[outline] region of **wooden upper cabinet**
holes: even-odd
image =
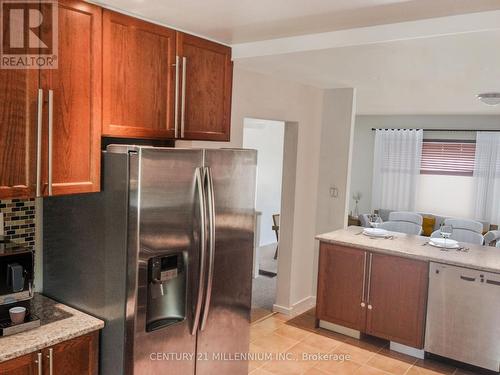
[[[103,134],[108,136],[142,138],[174,138],[175,68],[176,31],[111,11],[103,10],[103,71],[104,75],[103,84]]]
[[[231,100],[232,90],[232,73],[231,48],[193,36],[178,32],[177,37],[177,53],[182,60],[181,85],[183,89],[180,97],[185,99],[181,105],[181,138],[191,140],[229,141],[230,135]]]
[[[49,183],[51,185],[53,195],[57,195],[100,191],[100,152],[101,118],[102,60],[102,15],[100,7],[79,0],[60,0],[58,6],[58,69],[48,69],[40,70],[41,86],[45,91],[44,117],[43,190],[44,195],[50,195]],[[53,102],[52,135],[49,134],[50,122],[49,100]]]
[[[416,348],[423,348],[424,342],[425,320],[428,283],[428,266],[427,262],[398,257],[379,254],[372,254],[369,302],[367,317],[367,333]]]
[[[229,141],[232,82],[231,48],[112,11],[103,10],[103,135],[116,137],[137,138],[202,140]]]
[[[36,175],[36,152],[37,92],[39,84],[38,70],[0,69],[0,199],[11,198],[27,198],[35,195]]]
[[[317,301],[317,318],[326,321],[354,329],[360,331],[364,330],[365,324],[365,309],[361,305],[363,298],[364,279],[366,264],[366,252],[359,250],[341,246],[324,243],[320,243],[320,250]]]

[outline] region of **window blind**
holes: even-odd
[[[475,153],[476,146],[475,142],[451,141],[424,141],[422,147],[421,174],[455,175],[460,176],[473,176]]]

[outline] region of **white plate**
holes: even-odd
[[[460,246],[457,241],[451,239],[437,238],[434,238],[430,239],[429,244],[435,247],[455,249],[460,247]]]
[[[363,230],[363,234],[367,236],[374,237],[385,237],[389,235],[389,233],[387,230],[378,228],[366,228]]]

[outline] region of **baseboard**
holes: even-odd
[[[361,336],[361,332],[357,330],[346,327],[336,324],[320,320],[319,325],[320,327],[337,333],[354,338],[359,340]]]
[[[293,316],[299,315],[307,311],[316,306],[316,296],[309,296],[295,303],[290,307],[283,306],[276,304],[273,305],[273,311],[284,314],[284,315]]]
[[[390,349],[394,351],[414,357],[421,359],[424,359],[425,355],[425,351],[422,349],[418,349],[401,344],[391,341],[390,344]]]

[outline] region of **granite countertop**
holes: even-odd
[[[316,239],[324,242],[348,246],[379,253],[383,253],[421,260],[430,261],[458,266],[480,270],[488,272],[500,273],[500,249],[493,247],[468,244],[462,243],[470,250],[467,252],[452,250],[444,251],[430,245],[423,245],[430,241],[428,237],[391,232],[395,237],[394,239],[376,238],[371,238],[359,233],[365,228],[353,226],[343,229],[318,235]]]
[[[10,336],[0,337],[0,363],[56,344],[101,329],[105,326],[103,321],[37,293],[36,292],[31,302],[31,311],[40,318],[40,327],[16,334]]]

